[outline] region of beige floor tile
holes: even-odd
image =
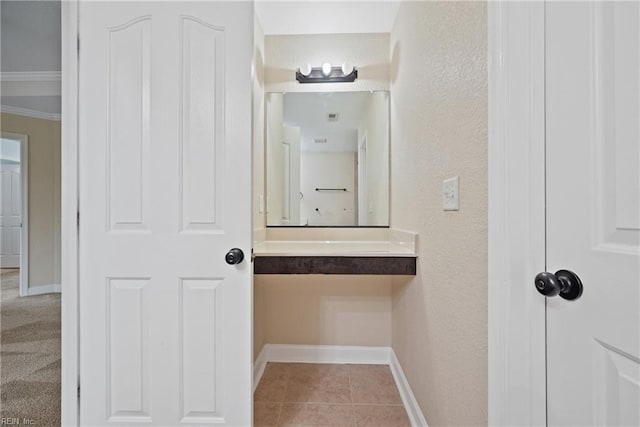
[[[286,402],[302,402],[325,403],[352,403],[348,377],[344,376],[326,376],[313,379],[291,379],[288,383],[284,400]]]
[[[278,403],[256,402],[254,405],[254,427],[258,427],[277,426],[278,419],[280,415],[282,404]]]
[[[266,366],[263,374],[261,379],[270,379],[287,380],[290,372],[292,368],[292,364],[284,363],[277,363],[269,362]]]
[[[324,378],[334,378],[338,377],[347,378],[349,374],[347,365],[331,364],[311,364],[300,363],[296,364],[290,364],[288,367],[289,371],[289,379],[300,382],[309,381],[320,381]]]
[[[332,403],[351,403],[351,399],[348,370],[345,365],[319,364],[296,364],[291,366],[288,384],[284,401],[289,402]]]
[[[382,427],[408,427],[411,425],[405,409],[403,406],[381,406],[355,405],[356,427],[371,427],[375,426]]]
[[[269,363],[256,390],[254,398],[254,425],[259,426],[336,426],[374,426],[389,427],[410,425],[389,367],[384,365],[351,365],[329,364]]]
[[[386,365],[347,365],[349,374],[351,378],[378,384],[395,384],[390,368]]]
[[[304,404],[286,404],[283,405],[279,426],[347,426],[352,427],[354,422],[353,415],[353,407],[349,405]]]
[[[262,378],[259,383],[259,384],[254,393],[254,402],[284,402],[285,391],[287,387],[287,379],[271,378]]]
[[[349,371],[351,390],[353,402],[359,404],[402,404],[401,399],[389,367],[384,365],[349,365]]]

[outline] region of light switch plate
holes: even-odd
[[[454,177],[450,178],[443,181],[442,190],[443,210],[448,211],[455,211],[459,210],[459,176]]]
[[[264,197],[263,195],[259,195],[259,213],[263,213],[264,209]]]

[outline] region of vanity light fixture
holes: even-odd
[[[296,72],[296,80],[301,83],[327,83],[350,82],[354,82],[358,76],[358,71],[353,65],[346,63],[341,66],[335,67],[328,63],[324,63],[321,67],[312,67],[308,64],[299,68]]]

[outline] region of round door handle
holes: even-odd
[[[577,299],[582,295],[583,287],[581,280],[576,274],[568,270],[558,270],[555,274],[548,272],[540,272],[535,278],[535,285],[537,290],[543,295],[550,297],[558,295],[567,300],[573,300]]]
[[[225,257],[225,260],[228,264],[232,265],[239,264],[243,261],[244,257],[244,254],[242,250],[238,248],[231,248]]]

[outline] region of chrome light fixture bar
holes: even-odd
[[[358,78],[358,72],[356,68],[347,64],[333,68],[330,64],[326,63],[319,67],[312,67],[309,65],[299,68],[296,72],[296,80],[301,83],[328,83],[353,82]]]

